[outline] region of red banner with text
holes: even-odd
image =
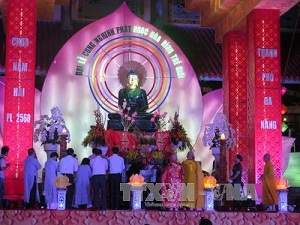
[[[249,68],[248,83],[249,113],[250,146],[251,155],[255,156],[255,181],[260,183],[260,176],[263,172],[264,163],[263,160],[263,155],[267,153],[271,154],[271,160],[274,165],[274,172],[276,177],[280,177],[282,173],[281,163],[282,151],[281,113],[281,85],[280,62],[280,14],[279,10],[267,9],[269,10],[259,9],[254,9],[248,18],[248,31],[249,53]]]
[[[23,162],[27,154],[27,149],[32,147],[33,143],[34,100],[35,90],[34,86],[35,82],[36,25],[36,0],[9,0],[7,4],[7,18],[6,53],[5,95],[4,106],[4,145],[8,145],[10,149],[7,161],[11,164],[10,168],[6,170],[6,185],[10,186],[6,190],[6,195],[15,195],[22,194],[22,188],[16,182],[23,182]]]

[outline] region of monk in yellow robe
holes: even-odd
[[[204,186],[203,182],[204,176],[201,165],[197,162],[195,160],[194,152],[190,151],[187,154],[187,159],[182,162],[182,166],[184,171],[184,177],[185,183],[187,186],[187,201],[183,205],[191,209],[198,209],[196,210],[204,209]],[[189,184],[193,184],[194,188],[194,192],[192,193],[189,189],[188,183]]]
[[[276,185],[274,176],[274,172],[273,165],[270,160],[270,154],[265,154],[263,158],[264,162],[265,162],[264,171],[264,172],[261,178],[262,180],[262,204],[269,207],[268,211],[269,210],[275,211],[275,205],[278,204],[278,200],[276,190]]]

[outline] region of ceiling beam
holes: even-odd
[[[37,19],[39,19],[52,20],[54,15],[54,5],[68,5],[70,4],[70,0],[37,0]],[[7,1],[9,0],[0,0],[0,7],[2,18],[2,20],[5,33],[6,32],[6,28],[7,10]]]
[[[186,0],[190,5],[192,1],[193,11],[198,5],[201,18],[199,23],[203,26],[208,27],[215,27],[216,31],[216,42],[221,43],[224,35],[230,31],[246,31],[246,22],[248,14],[255,8],[268,9],[280,9],[280,15],[282,15],[299,2],[299,0],[190,0]],[[197,4],[193,1],[198,1],[199,3]]]

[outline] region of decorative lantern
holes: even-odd
[[[213,176],[205,176],[203,180],[205,190],[206,189],[214,189],[216,186],[217,181],[216,180]]]
[[[283,104],[281,104],[281,114],[284,115],[287,111],[288,110],[287,106],[286,106]]]
[[[129,181],[130,185],[135,186],[142,186],[144,183],[144,177],[142,175],[138,174],[136,174],[132,175],[129,179],[130,183]]]
[[[287,89],[286,87],[282,86],[281,91],[281,95],[284,95],[286,93]]]
[[[289,211],[288,210],[287,196],[288,194],[287,188],[289,187],[288,181],[284,178],[280,178],[276,179],[276,185],[278,200],[278,211],[285,212]]]
[[[143,190],[144,178],[142,175],[134,174],[129,179],[130,182],[129,183],[131,186],[131,207],[134,211],[135,210],[141,209],[142,195]]]
[[[276,189],[279,190],[285,190],[289,187],[288,180],[284,178],[280,178],[276,179]]]
[[[282,132],[285,132],[288,128],[288,126],[283,120],[282,125]]]
[[[213,210],[214,210],[214,192],[213,190],[216,186],[217,181],[216,180],[213,176],[207,176],[205,177],[204,177],[203,181],[205,192],[205,203],[204,207],[206,211]]]
[[[54,183],[54,184],[57,188],[64,189],[68,186],[72,184],[70,183],[69,182],[69,178],[67,176],[63,175],[60,175],[56,177]]]
[[[60,210],[64,210],[66,205],[66,187],[72,184],[70,183],[69,182],[69,178],[67,176],[63,175],[60,175],[55,178],[54,184],[57,188],[58,200],[58,205],[57,209]]]

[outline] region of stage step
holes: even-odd
[[[288,180],[291,187],[300,187],[300,163],[299,165],[300,159],[300,152],[294,152],[290,153],[290,158],[288,166],[283,176]]]

